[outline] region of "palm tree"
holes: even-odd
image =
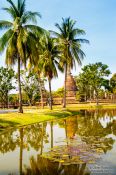
[[[62,70],[59,64],[59,57],[60,52],[58,48],[58,44],[57,46],[55,39],[51,38],[49,33],[46,33],[46,36],[44,36],[41,42],[41,43],[43,46],[43,50],[41,56],[40,54],[39,63],[38,61],[39,69],[41,66],[41,71],[44,77],[46,77],[48,79],[49,87],[49,102],[50,108],[52,111],[52,94],[51,85],[51,81],[53,77],[58,77],[58,75],[57,68],[62,71]]]
[[[63,20],[60,26],[57,22],[55,25],[59,31],[59,33],[52,31],[50,32],[58,38],[62,46],[63,52],[63,56],[61,62],[65,70],[65,77],[64,94],[63,106],[65,109],[66,105],[66,84],[67,74],[67,70],[71,70],[75,65],[76,61],[80,66],[85,55],[83,51],[81,49],[81,43],[89,43],[89,41],[85,39],[81,39],[77,38],[78,35],[82,35],[85,34],[85,31],[77,28],[75,28],[76,21],[70,19],[70,17],[65,19],[63,17],[62,20]]]
[[[0,39],[0,52],[3,52],[6,48],[6,64],[9,66],[15,65],[16,61],[18,64],[18,77],[19,97],[19,112],[22,113],[23,113],[22,102],[21,83],[20,78],[20,68],[21,64],[25,65],[26,66],[27,59],[30,59],[30,62],[33,62],[38,59],[39,51],[39,49],[37,49],[37,35],[39,35],[43,32],[42,28],[41,28],[36,25],[32,25],[27,23],[30,22],[36,23],[36,17],[39,16],[40,18],[40,14],[37,12],[26,11],[26,7],[25,9],[26,4],[26,0],[17,0],[17,4],[13,4],[15,3],[11,0],[5,0],[11,5],[7,8],[2,8],[9,14],[10,14],[12,21],[8,21],[0,20],[0,29],[5,29],[7,30]]]

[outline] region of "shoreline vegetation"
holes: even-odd
[[[24,112],[23,114],[16,112],[17,113],[12,113],[0,114],[0,133],[1,131],[5,131],[8,129],[20,127],[36,123],[40,123],[45,121],[56,120],[54,119],[59,119],[71,116],[78,115],[80,110],[93,110],[110,109],[116,109],[116,103],[114,104],[101,104],[97,106],[95,105],[97,104],[75,104],[67,105],[67,107],[66,109],[62,109],[62,106],[55,106],[53,107],[53,111],[49,110],[48,107],[46,107],[43,109],[41,109],[37,107],[32,107],[24,108]]]

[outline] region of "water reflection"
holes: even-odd
[[[71,175],[88,175],[92,173],[89,165],[92,164],[98,164],[96,163],[104,164],[105,160],[104,156],[113,156],[113,147],[116,146],[116,110],[98,110],[96,111],[80,111],[80,114],[77,116],[64,119],[56,121],[52,121],[48,123],[37,124],[31,125],[27,127],[16,130],[10,130],[7,132],[1,133],[0,138],[0,151],[1,155],[0,162],[0,175],[10,174],[31,175],[50,175],[54,174]],[[112,172],[115,171],[116,163],[108,162],[108,166],[112,167]],[[15,154],[15,164],[11,166],[11,155]],[[18,169],[17,164],[20,164]],[[9,163],[9,167],[7,167]]]
[[[69,166],[65,165],[60,164],[62,163],[55,162],[55,163],[48,160],[48,159],[41,157],[38,154],[37,160],[34,159],[34,157],[31,157],[30,162],[30,167],[25,167],[25,173],[24,171],[23,175],[90,175],[90,171],[88,169],[86,165],[86,163],[82,164],[83,165],[78,164],[68,165]]]

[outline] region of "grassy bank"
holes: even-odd
[[[48,109],[43,109],[45,110],[40,109],[36,109],[32,108],[33,109],[24,109],[24,113],[22,114],[16,113],[18,112],[14,113],[0,114],[0,130],[3,130],[7,128],[16,127],[30,124],[40,122],[51,120],[55,119],[62,118],[72,115],[73,115],[73,112],[67,110],[55,109],[52,111],[51,111]]]
[[[108,104],[96,106],[95,104],[78,104],[74,105],[67,105],[67,109],[62,109],[62,106],[54,106],[54,107],[53,111],[50,111],[46,106],[44,110],[40,109],[37,109],[37,107],[25,108],[24,109],[24,114],[14,113],[0,114],[0,130],[4,130],[4,129],[12,127],[16,127],[30,124],[38,122],[48,121],[49,120],[63,118],[69,116],[78,114],[79,109],[80,110],[89,109],[87,110],[100,109],[114,109],[116,108],[116,104]]]

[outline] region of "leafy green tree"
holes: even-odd
[[[67,175],[65,174],[72,175],[76,174],[81,175],[90,175],[90,173],[88,169],[87,168],[86,169],[87,165],[86,163],[80,164],[75,164],[75,166],[72,162],[72,164],[65,165],[61,165],[63,164],[56,161],[54,162],[47,158],[45,158],[39,155],[38,154],[36,160],[33,155],[30,159],[30,166],[25,166],[25,168],[23,174],[24,175],[32,175],[30,174],[39,175]]]
[[[53,97],[58,97],[62,98],[63,96],[64,88],[58,88],[57,90],[52,92]]]
[[[41,95],[41,106],[43,110],[44,108],[44,98],[46,98],[46,94],[45,85],[46,78],[44,77],[43,77],[42,72],[41,68],[42,70],[41,64],[37,64],[35,65],[31,64],[30,63],[29,68],[34,75],[35,73],[39,83],[40,97]],[[42,54],[42,49],[41,52]]]
[[[110,82],[111,90],[115,95],[116,93],[116,73],[111,77]]]
[[[26,1],[24,0],[17,0],[17,1],[16,5],[12,0],[5,0],[9,3],[9,7],[6,7],[2,9],[9,14],[10,14],[12,21],[8,21],[0,20],[0,29],[4,29],[7,30],[3,35],[0,40],[0,52],[3,52],[6,48],[6,64],[10,66],[15,65],[16,61],[18,64],[18,75],[19,95],[19,112],[22,113],[23,113],[22,102],[21,83],[20,78],[20,68],[21,64],[25,65],[26,66],[27,59],[30,59],[30,63],[31,62],[38,59],[38,55],[37,40],[38,40],[36,36],[37,35],[39,36],[43,31],[41,28],[35,25],[31,25],[30,22],[36,23],[36,17],[39,16],[40,18],[40,14],[37,12],[26,11]]]
[[[39,94],[40,87],[40,83],[39,83],[37,75],[36,75],[31,72],[21,71],[21,80],[22,88],[26,95],[28,99],[30,105],[32,105],[34,102],[36,98],[37,94]]]
[[[64,99],[63,106],[65,109],[66,105],[66,84],[67,74],[67,70],[71,70],[75,65],[76,61],[80,66],[85,55],[83,51],[81,49],[81,44],[84,43],[89,43],[89,41],[85,39],[79,39],[78,36],[81,35],[85,34],[85,31],[77,28],[75,28],[76,21],[73,20],[69,18],[64,19],[63,17],[62,22],[60,26],[57,22],[56,25],[55,25],[59,31],[59,33],[51,31],[53,32],[50,33],[53,33],[59,40],[60,45],[61,43],[61,47],[63,52],[63,56],[61,60],[61,63],[64,68],[65,72],[65,77],[64,94]]]
[[[88,79],[89,77],[89,75],[84,73],[80,73],[79,76],[76,76],[75,79],[78,90],[76,94],[77,100],[82,101],[87,101],[88,98],[93,98],[89,96],[92,96],[90,94],[90,90],[92,95],[93,90],[89,83]]]
[[[12,79],[13,80],[15,76],[13,69],[10,69],[2,67],[0,69],[0,101],[2,105],[3,103],[4,107],[8,107],[9,99],[9,94],[11,90],[15,89],[15,87],[13,85]]]
[[[108,77],[110,74],[110,70],[109,70],[107,65],[105,64],[100,63],[102,62],[97,62],[99,63],[91,64],[87,65],[82,68],[82,73],[80,73],[79,77],[79,81],[81,88],[81,89],[86,95],[87,97],[87,93],[92,94],[94,91],[96,99],[96,103],[98,104],[99,92],[102,87],[106,88],[106,82],[107,82],[109,81],[105,78]]]
[[[9,103],[12,104],[17,104],[18,102],[18,94],[14,94],[13,93],[9,94]]]

